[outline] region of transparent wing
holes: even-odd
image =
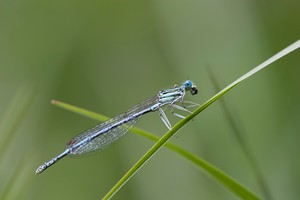
[[[121,139],[133,126],[137,121],[140,118],[136,118],[124,124],[112,129],[109,131],[105,133],[100,135],[92,140],[82,145],[70,152],[69,156],[73,157],[82,156],[88,153],[93,152],[97,150],[101,150],[106,148],[112,144],[113,143]]]
[[[94,151],[104,149],[120,139],[134,126],[137,121],[141,116],[137,117],[132,117],[134,114],[139,112],[157,103],[157,97],[153,97],[141,102],[130,109],[128,111],[108,120],[82,133],[68,141],[65,148],[71,148],[86,138],[91,136],[98,132],[100,132],[108,127],[109,130],[98,135],[98,136],[87,142],[72,150],[69,155],[72,157],[81,156]],[[130,120],[123,124],[115,127],[111,129],[109,127],[113,126],[113,124],[117,123],[122,120],[128,118]]]

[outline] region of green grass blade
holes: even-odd
[[[200,168],[216,181],[234,193],[239,196],[247,197],[249,199],[260,199],[244,186],[243,186],[238,182],[216,167],[204,160],[190,152],[172,143],[168,142],[164,146],[177,153],[183,157],[196,165]],[[87,110],[56,100],[50,101],[55,105],[66,110],[72,111],[72,112],[83,115],[96,120],[104,121],[110,118]],[[157,142],[160,138],[157,136],[141,129],[134,127],[132,130],[132,132],[147,138],[155,142]]]

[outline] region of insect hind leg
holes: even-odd
[[[159,109],[160,114],[159,115],[164,124],[165,124],[170,131],[171,128],[171,124],[166,115],[164,111],[160,106]]]
[[[185,116],[178,113],[174,112],[174,108],[175,109],[186,112],[189,114],[192,113],[191,111],[186,108],[188,108],[192,107],[199,106],[199,104],[189,101],[185,101],[181,102],[182,104],[182,106],[181,106],[177,104],[170,104],[171,108],[170,112],[175,116],[176,116],[183,119],[184,117],[185,119]]]

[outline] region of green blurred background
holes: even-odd
[[[157,91],[181,83],[189,77],[198,86],[199,94],[188,99],[201,104],[216,92],[208,73],[208,68],[212,71],[219,84],[223,87],[288,45],[300,38],[300,0],[278,1],[211,1],[207,0],[167,1],[114,1],[24,0],[1,0],[0,5],[0,146],[0,199],[100,199],[154,143],[132,133],[108,149],[80,159],[65,158],[37,177],[34,172],[38,166],[62,151],[66,142],[80,132],[98,123],[92,120],[58,108],[50,104],[50,99],[56,99],[109,116],[123,112],[138,102],[156,94]],[[299,49],[232,90],[224,99],[257,161],[273,199],[299,199],[300,169],[299,144],[300,136]],[[114,199],[236,199],[235,195],[214,181],[199,169],[176,154],[163,148],[115,195]],[[218,102],[203,112],[189,124],[179,131],[171,141],[205,159],[227,173],[260,196],[264,197],[250,163],[243,152]],[[168,131],[155,112],[143,117],[137,126],[160,135]]]

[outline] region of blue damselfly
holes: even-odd
[[[96,126],[83,132],[69,141],[66,146],[65,151],[38,167],[35,174],[39,174],[62,158],[68,155],[72,157],[73,156],[83,155],[98,150],[103,149],[109,146],[114,142],[118,140],[128,132],[142,115],[158,110],[160,117],[169,130],[171,129],[171,125],[162,107],[170,108],[172,113],[181,118],[185,117],[173,111],[175,109],[191,113],[187,108],[198,105],[198,104],[188,101],[184,101],[186,91],[190,91],[193,96],[199,92],[189,79],[180,86],[175,86],[169,89],[159,91],[157,95],[139,103],[127,111]]]

